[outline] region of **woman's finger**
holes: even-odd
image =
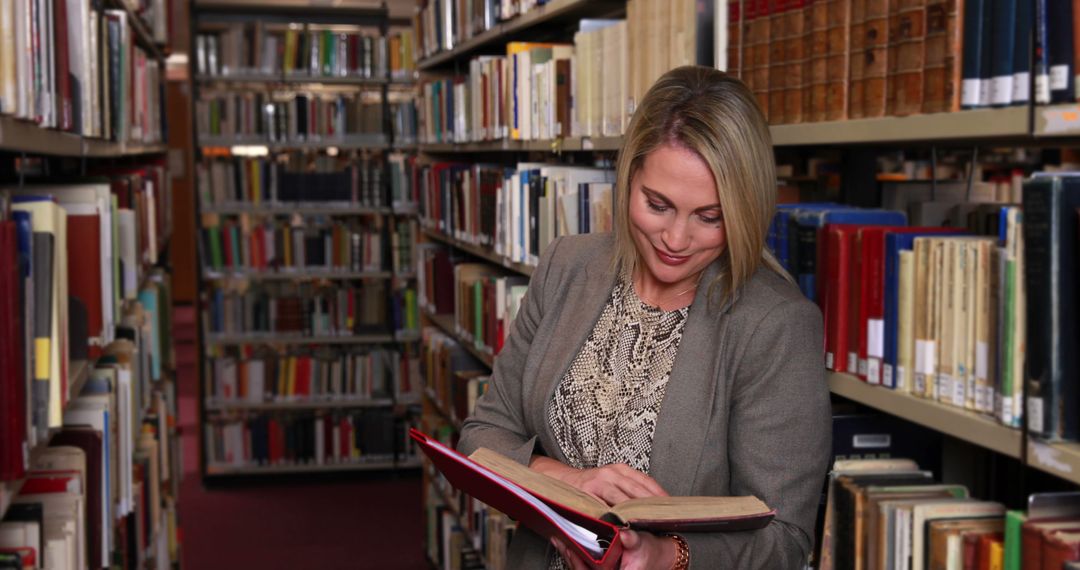
[[[668,496],[668,494],[659,484],[656,480],[648,475],[637,470],[625,464],[616,464],[614,466],[618,472],[626,477],[630,478],[647,489],[651,493],[647,496]]]

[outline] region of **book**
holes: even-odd
[[[516,519],[546,538],[560,537],[593,567],[602,567],[617,559],[621,552],[620,529],[624,527],[660,532],[731,531],[761,529],[773,519],[776,513],[755,497],[661,497],[626,501],[613,509],[594,498],[554,478],[534,472],[491,450],[482,448],[467,458],[417,430],[411,430],[410,435],[435,465],[454,486]]]

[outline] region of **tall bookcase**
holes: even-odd
[[[400,119],[411,99],[412,77],[391,70],[388,40],[391,23],[385,6],[369,8],[321,6],[287,2],[258,6],[205,1],[192,3],[194,134],[197,152],[200,287],[199,310],[202,381],[200,387],[201,467],[204,480],[254,475],[408,469],[419,465],[404,445],[411,405],[420,402],[413,382],[417,326],[408,305],[413,296],[412,246],[415,205],[391,195],[392,159],[411,151],[414,141]]]
[[[85,558],[83,567],[180,568],[178,502],[182,465],[176,425],[177,393],[171,330],[172,299],[170,282],[171,180],[166,164],[165,63],[168,21],[163,2],[137,10],[137,2],[67,3],[65,17],[71,29],[53,28],[52,11],[65,3],[39,2],[4,5],[3,16],[12,26],[4,49],[19,52],[17,75],[12,52],[3,54],[12,72],[3,79],[16,98],[5,95],[0,121],[1,221],[31,231],[47,257],[35,257],[25,266],[3,252],[33,292],[19,304],[21,310],[54,304],[68,320],[56,320],[43,341],[39,330],[20,339],[23,346],[34,347],[20,366],[30,377],[18,377],[12,364],[22,356],[7,352],[4,376],[5,450],[25,430],[27,438],[17,444],[24,476],[11,478],[10,462],[0,483],[0,516],[8,526],[29,520],[12,514],[20,503],[46,504],[39,537],[51,545],[46,553],[33,546],[38,567],[76,568],[79,561],[63,558],[71,551]],[[80,514],[85,503],[87,521],[78,521],[81,536],[51,531],[72,525],[27,483],[45,470],[57,477],[70,476],[74,463],[58,464],[50,449],[61,444],[78,447],[87,467],[95,460],[102,487],[78,490]],[[8,390],[25,379],[27,394],[44,382],[60,406],[42,418],[31,405],[18,405]],[[42,260],[50,263],[51,290],[35,279]],[[16,23],[13,16],[32,4],[38,12]],[[39,225],[50,211],[67,225]],[[35,32],[33,46],[24,28],[32,25],[45,27]],[[25,322],[22,314],[5,315],[5,321]],[[26,413],[28,426],[11,416]],[[73,60],[83,54],[86,67]],[[5,348],[15,340],[4,334]]]
[[[1080,134],[1080,104],[1037,105],[1029,102],[1017,105],[958,111],[773,125],[770,130],[778,156],[805,156],[821,151],[847,155],[842,164],[842,202],[874,206],[881,196],[874,166],[877,157],[896,149],[978,148],[1010,145],[1033,147],[1074,144]],[[985,415],[869,384],[852,374],[828,372],[828,383],[835,400],[877,410],[947,437],[953,462],[969,461],[974,455],[991,454],[1019,466],[1006,476],[1018,476],[1025,493],[1041,490],[1038,483],[1028,486],[1027,479],[1050,480],[1053,488],[1080,486],[1080,442],[1044,442],[1022,429],[1007,427]],[[418,47],[418,65],[423,80],[438,81],[457,74],[469,84],[470,60],[492,54],[506,54],[508,42],[574,42],[579,20],[590,18],[625,18],[629,2],[600,3],[581,0],[555,0],[533,3],[528,11],[502,21],[498,12],[505,3],[485,2],[462,20],[445,16],[456,7],[435,0],[418,2],[418,41],[422,42],[425,28],[437,45],[427,52]],[[460,129],[441,127],[441,141],[427,140],[418,145],[423,162],[497,163],[511,168],[518,162],[610,166],[623,140],[620,136],[575,136],[536,140],[515,140],[507,136],[469,136],[468,142],[448,141],[446,133],[461,133]],[[438,565],[444,547],[433,543],[450,524],[464,533],[465,564],[500,568],[502,548],[492,537],[503,537],[511,525],[448,486],[430,464],[425,464],[425,506],[428,516],[428,553]],[[452,398],[475,398],[467,378],[435,377],[444,369],[429,365],[424,394],[424,428],[452,444],[463,420],[460,403]],[[504,275],[530,276],[533,267],[467,239],[441,232],[436,224],[423,224],[422,239],[451,251],[452,262],[483,263]],[[484,367],[490,371],[494,358],[471,333],[461,328],[452,315],[437,314],[426,307],[422,310],[425,327],[455,341],[476,360],[463,368]],[[746,15],[752,2],[720,3],[711,15],[716,30],[734,41],[745,28],[738,14]],[[745,51],[728,52],[729,69],[735,69]],[[445,396],[434,385],[461,382]],[[837,4],[826,2],[794,3],[800,7]],[[997,475],[983,473],[983,481],[997,479]],[[649,2],[636,2],[637,10]]]

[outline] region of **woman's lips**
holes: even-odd
[[[690,258],[690,256],[674,256],[654,247],[657,257],[664,263],[671,266],[677,266],[687,262]]]

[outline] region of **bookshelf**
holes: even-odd
[[[454,315],[439,315],[425,311],[425,316],[434,324],[439,328],[452,337],[463,347],[490,369],[493,367],[494,357],[483,350],[477,348],[474,339],[469,338],[459,332],[454,324]]]
[[[450,237],[434,229],[424,228],[423,232],[425,236],[435,241],[440,242],[509,270],[527,276],[532,276],[533,266],[511,261],[507,258],[485,248],[460,240]]]
[[[269,219],[298,229],[331,221],[347,238],[340,250],[353,261],[330,270],[321,261],[280,264],[280,269],[257,269],[241,263],[212,265],[205,249],[201,250],[200,328],[203,332],[200,348],[205,361],[218,358],[245,359],[244,351],[262,346],[278,354],[367,354],[368,350],[387,350],[407,363],[409,344],[418,341],[418,332],[398,323],[399,293],[410,286],[410,276],[393,271],[398,253],[391,238],[412,213],[391,206],[388,153],[415,146],[407,132],[394,131],[391,88],[408,88],[412,81],[391,77],[388,43],[389,21],[386,8],[284,3],[204,2],[192,3],[193,49],[199,51],[191,59],[194,117],[193,133],[200,165],[220,161],[235,165],[258,156],[265,190],[273,183],[276,193],[254,198],[249,187],[229,199],[199,200],[198,209],[206,227],[233,227],[231,215],[247,220]],[[235,466],[214,458],[206,436],[221,429],[220,418],[238,414],[272,419],[325,412],[372,419],[389,410],[395,415],[379,429],[391,434],[407,414],[407,403],[391,397],[236,402],[216,400],[205,394],[199,399],[203,480],[239,476],[395,470],[405,458],[398,442],[390,452],[397,460],[317,465],[298,462]],[[245,286],[272,293],[269,303],[278,303],[280,290],[310,307],[312,303],[341,303],[326,316],[339,309],[357,312],[351,334],[303,335],[296,332],[214,333],[206,329],[213,290]],[[202,130],[205,125],[199,117],[202,97],[264,97],[275,103],[305,94],[313,106],[332,100],[336,119],[327,119],[299,103],[281,108],[280,125],[271,118],[254,130]],[[244,41],[276,42],[283,48],[287,34],[305,38],[307,50],[331,41],[335,47],[324,51],[317,69],[295,51],[298,68],[285,63],[285,50],[249,54],[263,63],[252,63],[221,45],[226,34]],[[329,186],[351,178],[351,198],[331,199],[324,190],[339,192],[341,188]],[[314,237],[300,231],[303,259],[315,259]],[[291,176],[291,199],[277,193],[278,174]],[[391,395],[399,392],[394,385],[396,362],[383,372]],[[288,256],[280,243],[266,265],[274,268],[273,255]],[[367,253],[369,233],[382,236]],[[359,448],[363,437],[358,428],[350,429]],[[325,331],[345,329],[344,321]],[[214,367],[208,365],[201,373],[214,374]],[[368,254],[379,262],[368,264]],[[342,295],[354,295],[348,304]],[[222,62],[219,69],[208,61]]]
[[[166,152],[165,144],[147,144],[111,141],[98,138],[86,137],[75,134],[41,127],[34,123],[3,115],[0,119],[0,150],[11,152],[62,157],[117,158],[160,154]]]
[[[1036,107],[1034,111],[1034,128],[1035,136],[1049,139],[1080,136],[1080,104],[1062,104]]]

